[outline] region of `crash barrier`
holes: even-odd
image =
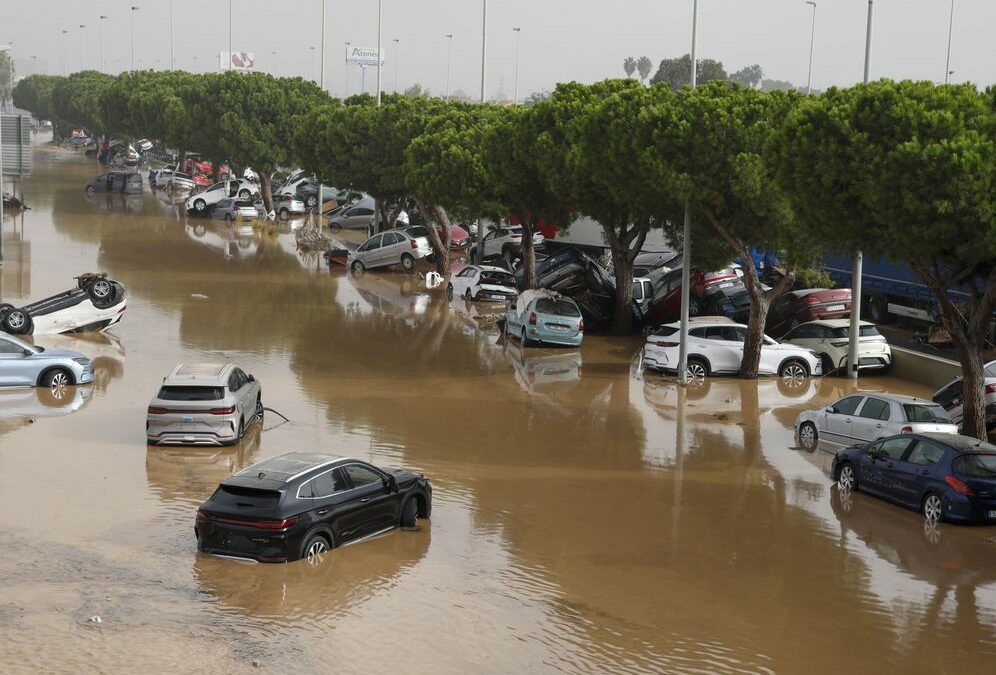
[[[890,374],[901,379],[917,383],[934,389],[938,389],[961,375],[961,368],[959,363],[948,359],[892,346],[893,364]]]

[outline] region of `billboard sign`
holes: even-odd
[[[220,52],[220,70],[224,71],[229,69],[243,71],[251,71],[255,69],[255,56],[254,52]]]
[[[355,65],[366,66],[375,66],[384,64],[384,51],[383,49],[348,46],[346,49],[346,63]]]

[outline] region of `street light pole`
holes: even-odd
[[[949,78],[952,72],[950,69],[950,60],[952,41],[954,8],[955,1],[951,0],[950,16],[949,21],[949,31],[947,49],[944,84],[949,84]]]
[[[62,63],[63,75],[68,75],[67,70],[68,64],[67,65],[66,47],[67,38],[69,30],[65,29],[61,31],[63,36],[62,41]]]
[[[448,38],[448,53],[446,77],[446,89],[445,100],[449,101],[450,83],[451,55],[452,55],[452,44],[453,34],[445,34],[445,37]]]
[[[682,249],[681,299],[679,353],[677,368],[678,382],[685,386],[688,382],[687,364],[689,311],[690,301],[690,278],[692,239],[691,232],[692,217],[690,200],[686,199],[684,213]],[[690,83],[692,90],[696,88],[697,42],[697,28],[698,0],[693,0],[693,5],[690,77]]]
[[[325,53],[326,25],[326,0],[321,0],[322,5],[321,18],[321,38],[320,42],[321,48],[321,62],[320,71],[321,83],[320,85],[322,90],[325,91]]]
[[[100,69],[102,73],[105,69],[104,54],[103,27],[104,22],[108,17],[105,15],[99,15],[98,32],[98,37],[100,57]]]
[[[84,31],[87,25],[83,24],[79,24],[80,32],[80,43],[81,65],[80,69],[81,71],[85,70],[84,53]]]
[[[316,79],[315,70],[315,56],[316,46],[310,46],[309,49],[311,52],[311,78],[313,82],[317,83]]]
[[[131,6],[131,71],[135,71],[135,12],[141,8],[137,6]]]
[[[170,70],[175,70],[174,39],[174,4],[173,0],[170,0]]]
[[[271,53],[273,57],[273,65],[272,72],[274,77],[278,76],[277,75],[277,51],[271,51]]]
[[[378,0],[378,37],[377,46],[378,52],[377,59],[377,89],[376,100],[378,108],[381,104],[382,86],[382,32],[383,0]]]
[[[347,41],[345,44],[346,51],[345,68],[345,98],[349,98],[349,53],[351,45],[351,42]]]
[[[232,37],[233,33],[232,25],[233,9],[233,0],[229,0],[229,54],[227,67],[228,71],[232,69],[233,57],[232,59],[233,41]]]
[[[521,37],[521,27],[516,27],[512,29],[516,36],[515,57],[514,88],[513,103],[517,105],[518,99],[518,86],[519,64],[519,49]]]
[[[487,42],[487,0],[483,0],[482,46],[481,82],[480,102],[483,104],[486,100],[486,64]],[[479,245],[479,249],[483,255],[483,247]],[[479,238],[481,238],[480,229],[479,230]]]
[[[811,39],[810,49],[808,75],[807,84],[807,96],[811,93],[813,54],[815,34],[815,27],[817,4],[814,0],[807,0],[807,4],[813,7],[812,16]]]
[[[848,356],[848,378],[856,380],[858,376],[859,360],[859,338],[862,297],[863,255],[860,250],[856,250],[853,255],[852,268],[852,294],[849,333]],[[874,0],[868,0],[868,8],[863,82],[867,84],[870,79],[870,70],[872,43],[873,11]]]
[[[398,75],[399,77],[400,57],[400,42],[399,38],[393,38],[393,42],[396,48],[396,57],[395,61],[396,65],[395,71],[395,75],[394,92],[398,93],[399,86],[399,82]]]

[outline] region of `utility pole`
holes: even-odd
[[[345,68],[345,98],[349,98],[349,55],[351,44],[348,40],[345,44],[346,51]]]
[[[229,0],[229,55],[227,67],[228,71],[232,69],[233,59],[233,38],[232,40],[233,30],[232,26],[233,20],[233,0]]]
[[[948,85],[950,76],[954,72],[950,70],[950,60],[952,41],[954,7],[955,1],[951,0],[949,24],[949,31],[947,48],[947,52],[944,83]]]
[[[859,343],[860,319],[862,300],[863,253],[857,249],[853,254],[852,269],[852,293],[849,335],[848,358],[848,378],[856,380],[858,376],[859,362]],[[868,0],[868,7],[865,56],[863,81],[866,85],[870,79],[870,72],[872,45],[873,7],[874,0]]]
[[[62,62],[63,76],[67,75],[67,67],[66,44],[69,30],[65,29],[61,31],[62,35]]]
[[[135,71],[135,12],[141,8],[137,6],[131,6],[131,71]]]
[[[321,49],[320,84],[322,91],[325,91],[325,50],[326,28],[326,0],[321,0],[322,5],[321,18],[321,36],[320,43]]]
[[[398,94],[399,86],[399,78],[400,56],[400,42],[399,38],[393,38],[393,43],[395,44],[396,52],[396,57],[395,61],[396,65],[395,72],[395,77],[394,92]]]
[[[382,37],[383,0],[378,0],[378,36],[377,47],[378,51],[377,58],[377,87],[376,100],[378,108],[381,104],[382,90]]]
[[[482,46],[481,83],[480,103],[486,103],[486,64],[487,42],[487,0],[483,0]],[[479,250],[483,255],[482,237],[479,228],[479,240],[478,244]]]
[[[273,57],[273,62],[272,73],[274,77],[276,77],[277,71],[277,51],[271,51],[271,53]]]
[[[81,71],[85,70],[84,51],[84,30],[88,27],[84,24],[79,24],[80,32],[80,46],[81,62],[80,69]]]
[[[692,217],[690,200],[685,201],[682,246],[681,302],[680,319],[679,357],[677,367],[677,374],[679,383],[685,386],[688,382],[687,362],[689,313],[690,299],[690,277],[692,242],[691,227]],[[692,37],[691,48],[690,83],[692,90],[696,88],[697,42],[697,28],[698,0],[693,0]]]
[[[174,4],[173,0],[170,0],[170,71],[175,69],[174,40]]]
[[[446,92],[444,100],[449,101],[450,83],[451,57],[452,55],[452,44],[453,34],[446,34],[445,37],[448,38],[448,54],[446,76]]]
[[[815,36],[815,27],[817,3],[812,0],[807,0],[807,4],[813,6],[812,17],[811,40],[810,48],[809,63],[807,83],[807,95],[811,94],[812,71],[814,42]]]
[[[521,28],[516,26],[513,30],[516,36],[515,57],[514,84],[513,104],[517,104],[518,100],[518,86],[519,64],[519,51],[521,35]]]
[[[103,28],[104,21],[109,17],[105,15],[99,15],[98,31],[99,35],[98,35],[100,58],[100,69],[102,73],[105,70],[104,53]]]

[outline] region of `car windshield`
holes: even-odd
[[[996,455],[990,454],[967,454],[956,459],[954,468],[959,473],[968,477],[985,478],[996,478]]]
[[[536,310],[542,313],[570,317],[579,317],[580,313],[575,304],[571,301],[551,298],[540,298],[536,304]]]
[[[859,337],[869,337],[882,336],[875,325],[861,325],[859,328]],[[845,338],[849,337],[849,326],[840,326],[842,327],[830,328],[830,338]]]
[[[486,284],[510,286],[515,286],[515,278],[510,273],[489,271],[481,273],[480,282],[482,284]]]
[[[162,400],[181,401],[213,401],[223,399],[223,388],[219,386],[164,386],[159,391],[158,398]]]
[[[948,413],[939,405],[933,404],[902,404],[908,422],[937,423],[952,424],[952,420]]]

